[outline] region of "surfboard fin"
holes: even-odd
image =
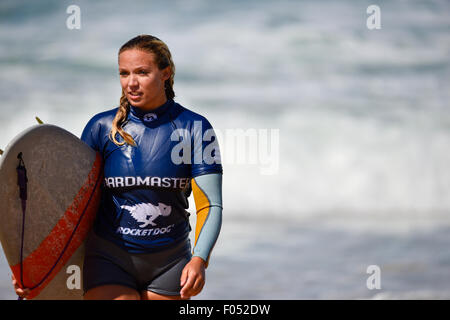
[[[38,123],[40,124],[44,124],[44,123],[40,118],[36,116],[35,118]]]

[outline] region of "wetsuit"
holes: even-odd
[[[87,123],[81,139],[104,157],[104,180],[101,205],[93,228],[95,240],[89,240],[86,255],[84,277],[85,291],[97,285],[114,283],[130,286],[138,290],[146,289],[165,294],[177,294],[179,290],[179,276],[171,286],[164,288],[164,281],[153,281],[174,265],[179,265],[175,273],[189,261],[190,257],[189,233],[190,229],[187,197],[192,189],[197,213],[197,221],[193,254],[208,262],[213,247],[220,231],[222,212],[221,186],[222,170],[217,140],[210,124],[204,117],[185,108],[171,99],[164,104],[153,110],[146,112],[132,105],[123,129],[133,137],[136,147],[126,144],[119,146],[113,143],[109,136],[113,120],[118,108],[97,114]],[[128,266],[116,259],[124,254],[142,261]],[[119,275],[120,271],[127,268],[135,271],[127,270],[128,275],[133,274],[128,280],[113,280],[125,277]],[[151,271],[138,267],[143,264],[158,267]],[[140,273],[153,274],[153,279],[146,278],[138,279]],[[108,277],[104,269],[112,271]],[[154,260],[150,265],[143,261]],[[117,140],[124,141],[117,133]],[[103,248],[98,243],[104,243]],[[157,255],[160,261],[155,260]]]

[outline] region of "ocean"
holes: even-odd
[[[44,1],[5,0],[0,3],[0,82],[0,148],[4,150],[11,139],[25,128],[36,123],[35,116],[66,129],[79,137],[88,120],[97,113],[117,106],[120,96],[117,66],[117,52],[122,43],[139,34],[152,34],[162,39],[170,47],[176,67],[175,84],[176,101],[208,118],[219,135],[224,171],[224,205],[222,230],[207,270],[207,284],[197,299],[450,299],[450,287],[450,5],[446,0],[422,1],[342,1],[246,0],[132,1]],[[15,299],[6,258],[0,251],[0,299]],[[69,29],[67,8],[76,4],[80,10],[80,29]],[[379,29],[370,29],[371,4],[379,8]],[[370,287],[371,266],[379,267],[380,286]],[[192,224],[195,225],[195,206],[191,197]]]

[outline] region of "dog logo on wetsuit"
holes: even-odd
[[[125,209],[129,211],[131,215],[137,222],[142,223],[139,227],[143,228],[149,225],[156,226],[156,223],[153,221],[160,216],[169,216],[171,212],[171,206],[166,205],[162,203],[158,203],[158,207],[150,203],[140,203],[133,206],[122,205],[121,208]]]

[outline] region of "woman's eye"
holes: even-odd
[[[147,74],[149,73],[145,70],[141,70],[140,72],[139,70],[139,74]]]
[[[124,76],[128,74],[125,72],[120,72],[120,74],[119,72],[120,76]]]

